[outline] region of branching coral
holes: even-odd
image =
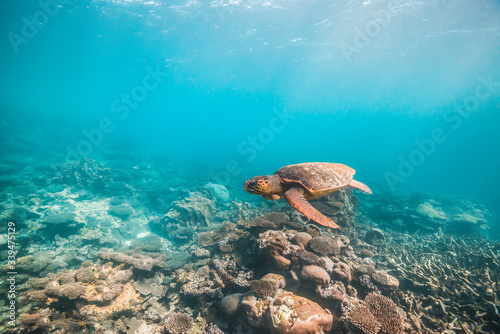
[[[352,325],[358,329],[363,333],[368,334],[377,334],[381,328],[380,324],[370,311],[368,307],[364,305],[358,305],[351,310],[346,317],[346,318]]]
[[[399,334],[403,333],[404,328],[404,324],[403,319],[400,313],[399,313],[397,305],[390,299],[382,295],[376,294],[370,294],[365,298],[365,302],[370,311],[374,316],[381,324],[381,329],[384,333],[391,334]]]

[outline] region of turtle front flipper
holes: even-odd
[[[302,192],[296,188],[292,188],[285,192],[284,197],[291,207],[299,211],[303,214],[308,218],[322,225],[333,228],[339,228],[339,226],[333,222],[333,221],[322,214],[309,203],[305,198]]]

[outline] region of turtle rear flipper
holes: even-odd
[[[337,224],[322,214],[309,203],[305,198],[302,192],[296,188],[292,188],[285,192],[284,197],[287,202],[295,209],[299,211],[303,214],[308,218],[322,225],[333,228],[340,228]]]
[[[362,183],[353,179],[352,179],[348,185],[351,187],[361,190],[366,193],[371,194],[372,194],[372,190],[369,187]]]

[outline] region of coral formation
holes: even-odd
[[[244,295],[241,293],[233,293],[235,294],[228,295],[223,298],[222,299],[220,303],[220,310],[223,316],[227,317],[228,318],[233,318],[237,316],[239,307],[241,302]]]
[[[188,196],[172,203],[168,212],[160,218],[156,218],[150,221],[150,226],[155,230],[159,231],[165,236],[178,241],[187,241],[191,240],[193,232],[202,227],[208,227],[213,223],[215,211],[215,205],[214,201],[208,198],[202,192],[190,192]]]
[[[311,204],[319,211],[327,216],[341,226],[346,227],[352,227],[357,211],[358,198],[353,193],[352,188],[347,187],[336,191],[331,194],[321,198],[311,201]]]
[[[333,270],[333,275],[339,280],[343,281],[347,284],[351,284],[351,271],[349,266],[345,263],[341,262],[337,262],[336,264],[335,262],[335,267]]]
[[[312,237],[309,233],[305,232],[299,232],[295,234],[292,240],[295,244],[300,245],[298,246],[302,249],[300,250],[305,250],[310,241],[311,241]]]
[[[340,254],[340,246],[337,241],[331,238],[324,236],[317,236],[312,238],[308,244],[308,247],[312,250],[322,255],[336,255]]]
[[[352,325],[363,333],[368,334],[375,334],[379,333],[381,326],[377,319],[373,315],[368,307],[364,305],[360,305],[355,307],[346,315],[346,318]]]
[[[327,286],[330,282],[330,277],[328,273],[322,268],[314,265],[309,265],[302,267],[300,274],[302,281],[309,282],[314,285],[318,289]]]
[[[477,236],[488,224],[488,212],[481,205],[461,199],[437,199],[422,195],[409,197],[373,196],[364,201],[357,216],[357,198],[346,189],[312,202],[319,210],[342,225],[343,229],[334,231],[303,222],[301,216],[280,202],[243,202],[233,185],[207,184],[205,180],[187,181],[167,163],[162,172],[141,157],[136,159],[132,167],[102,165],[88,159],[58,167],[42,166],[26,168],[13,175],[16,169],[0,168],[12,174],[0,176],[0,183],[7,188],[0,190],[0,221],[16,223],[18,247],[16,286],[19,293],[19,333],[26,333],[224,333],[412,333],[491,333],[500,331],[498,321],[500,246]],[[4,224],[0,244],[8,244]],[[7,273],[8,263],[3,261],[0,269]]]
[[[101,259],[107,261],[113,261],[119,263],[126,264],[138,270],[147,271],[151,271],[155,268],[163,268],[165,265],[166,254],[156,254],[159,255],[155,258],[151,257],[152,256],[137,253],[133,253],[133,255],[127,255],[123,253],[113,252],[108,252],[102,251],[95,254]]]
[[[390,290],[396,290],[399,286],[399,281],[394,277],[390,275],[385,272],[379,271],[376,272],[371,274],[371,276],[373,279],[375,283],[379,284],[382,288]]]
[[[293,334],[310,333],[323,333],[327,332],[332,328],[333,320],[333,316],[329,311],[324,309],[316,303],[306,298],[295,295],[289,292],[282,292],[269,306],[269,310],[267,313],[267,317],[271,333]]]
[[[364,301],[368,307],[370,311],[379,322],[382,333],[393,334],[399,334],[403,332],[404,328],[404,322],[402,317],[396,305],[393,301],[386,297],[382,295],[372,293],[367,296]]]
[[[277,231],[269,230],[259,235],[259,253],[264,262],[271,267],[277,270],[285,270],[289,268],[291,261],[284,256],[290,253],[290,247],[291,245],[287,237],[282,231]]]
[[[188,314],[182,313],[174,313],[169,316],[165,323],[164,330],[164,334],[188,334],[193,330],[194,326],[194,322],[192,318]]]

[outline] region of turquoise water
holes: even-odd
[[[309,161],[341,162],[351,165],[377,192],[407,190],[454,194],[480,199],[494,212],[498,201],[499,138],[497,134],[500,87],[499,54],[499,5],[496,1],[422,3],[414,1],[372,1],[361,4],[348,1],[291,2],[227,1],[204,2],[116,1],[61,2],[57,8],[49,1],[46,11],[35,1],[7,1],[2,4],[1,102],[4,134],[27,128],[33,137],[24,140],[50,146],[44,151],[61,159],[86,138],[82,132],[94,133],[96,145],[81,144],[80,156],[98,157],[107,145],[126,143],[139,151],[154,151],[189,165],[200,164],[216,172],[225,170],[228,161],[236,160],[242,168],[234,180],[240,183],[256,173],[271,173],[285,164]],[[413,152],[420,150],[414,141],[427,141],[438,127],[443,133],[434,150],[431,143],[425,154],[413,153],[414,171],[398,173],[402,158],[408,160]],[[274,109],[294,115],[294,119],[284,126],[268,132]],[[102,139],[93,131],[104,118],[112,122]],[[152,70],[159,77],[146,79],[149,90],[145,90],[143,82]],[[121,97],[134,93],[128,106]],[[251,145],[249,136],[257,137],[258,142]]]

